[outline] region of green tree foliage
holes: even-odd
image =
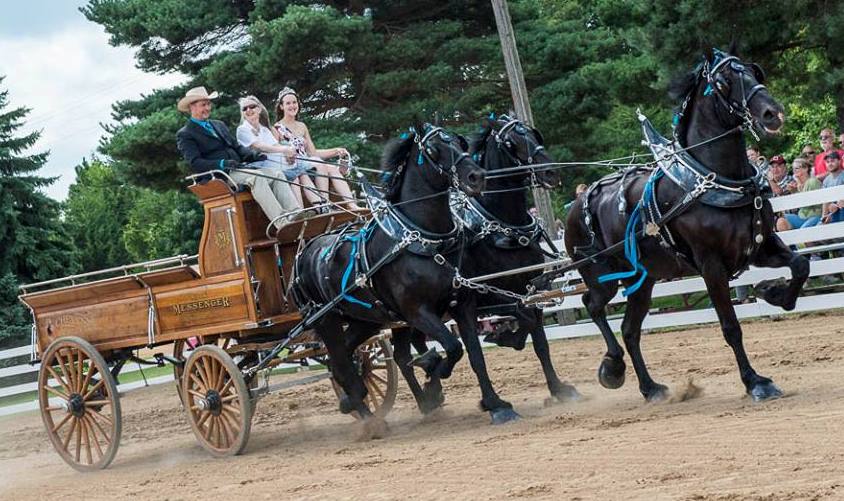
[[[29,314],[17,299],[17,285],[59,277],[74,272],[75,249],[60,219],[60,204],[43,194],[40,190],[54,182],[54,178],[39,177],[36,172],[46,163],[47,153],[29,154],[25,152],[36,143],[40,133],[36,132],[20,136],[16,134],[29,111],[25,108],[8,109],[8,91],[0,91],[0,344],[14,340],[29,339]],[[1,84],[5,77],[0,77]]]
[[[199,240],[201,236],[203,217],[201,208],[193,195],[173,190],[162,192],[142,188],[138,193],[133,205],[129,211],[123,235],[126,250],[132,262],[138,262],[184,254],[192,255],[197,253]]]
[[[121,181],[111,166],[96,159],[90,162],[83,160],[82,164],[76,167],[76,182],[70,186],[68,197],[65,203],[65,219],[69,234],[79,250],[79,262],[83,271],[92,271],[126,264],[131,260],[124,241],[124,228],[129,218],[129,213],[139,195],[139,189]]]
[[[451,127],[470,127],[482,114],[508,109],[509,94],[494,20],[488,0],[307,1],[295,0],[92,0],[84,10],[88,18],[104,26],[115,43],[139,48],[138,65],[149,71],[183,71],[191,80],[183,87],[158,91],[143,99],[114,105],[119,124],[102,148],[121,163],[129,180],[151,186],[177,186],[186,169],[179,166],[173,138],[182,121],[173,105],[187,86],[202,85],[225,92],[216,115],[232,124],[238,120],[233,98],[246,93],[257,94],[270,108],[277,91],[286,84],[297,88],[303,98],[303,114],[320,146],[346,145],[366,166],[374,163],[383,140],[418,116],[429,117],[436,111]],[[795,118],[784,136],[762,144],[764,152],[796,151],[796,144],[817,136],[819,121],[832,120],[844,127],[844,12],[837,3],[818,0],[725,2],[714,0],[511,0],[509,4],[537,125],[544,132],[549,151],[562,161],[582,161],[620,157],[642,151],[635,112],[639,107],[666,133],[674,104],[666,96],[668,81],[694,66],[707,46],[726,48],[733,38],[739,42],[741,56],[762,64],[771,76],[769,86]],[[596,179],[608,170],[587,166],[566,170],[564,187],[556,193],[556,207],[571,198],[574,185]]]

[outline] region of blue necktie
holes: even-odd
[[[217,139],[218,135],[211,125],[210,122],[206,121],[202,121],[195,119],[191,118],[191,120],[202,127],[210,134]]]

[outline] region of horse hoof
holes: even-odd
[[[610,357],[604,357],[598,369],[598,378],[601,385],[608,389],[617,389],[623,386],[625,381],[625,377],[626,365],[623,359],[614,359]]]
[[[553,397],[560,401],[578,401],[582,399],[582,396],[573,385],[562,383],[551,391]]]
[[[783,392],[771,381],[755,384],[749,393],[754,402],[760,402],[779,398],[783,396]]]
[[[435,373],[436,369],[443,360],[443,358],[438,354],[434,348],[431,348],[425,353],[413,359],[410,363],[410,365],[422,368],[428,377]]]
[[[340,412],[344,414],[348,414],[354,411],[355,409],[354,405],[352,404],[351,399],[345,395],[339,399],[339,408]]]
[[[507,347],[515,349],[516,351],[520,351],[524,349],[526,344],[526,334],[522,334],[516,333],[511,330],[507,330],[503,331],[495,332],[484,337],[484,342],[495,344],[500,347]]]
[[[670,392],[668,388],[664,385],[659,384],[655,384],[651,389],[642,392],[647,402],[651,403],[655,403],[665,401],[668,397]]]
[[[517,412],[510,408],[501,408],[489,411],[491,418],[491,424],[498,425],[517,420],[521,419],[521,417]]]

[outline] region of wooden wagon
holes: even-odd
[[[193,176],[190,189],[204,205],[205,220],[198,255],[175,257],[23,286],[21,298],[33,314],[33,362],[40,362],[38,390],[42,418],[52,444],[64,460],[78,471],[105,468],[116,455],[121,435],[121,413],[116,378],[127,361],[142,362],[137,350],[172,346],[172,355],[155,353],[156,364],[173,363],[179,396],[193,431],[201,445],[215,456],[239,454],[248,442],[253,411],[257,399],[277,388],[269,385],[269,371],[283,363],[300,363],[309,359],[325,363],[327,350],[310,332],[298,336],[261,373],[250,372],[302,319],[289,294],[293,260],[306,239],[365,215],[343,210],[288,223],[274,238],[266,238],[269,222],[248,191],[242,191],[224,174]],[[375,414],[384,416],[394,404],[398,375],[387,333],[369,339],[356,353],[358,367],[369,390],[368,403]],[[334,384],[339,397],[342,391]]]

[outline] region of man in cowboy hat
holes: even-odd
[[[286,222],[282,216],[287,213],[300,208],[289,186],[282,177],[278,180],[272,179],[272,173],[268,171],[263,176],[259,169],[265,166],[266,156],[240,145],[223,122],[209,119],[212,106],[211,100],[218,98],[218,92],[209,93],[204,87],[197,87],[187,91],[186,95],[180,99],[177,106],[178,110],[190,114],[188,121],[177,133],[177,147],[192,169],[198,173],[216,170],[226,171],[235,182],[249,186],[253,196],[269,219],[279,228]]]

